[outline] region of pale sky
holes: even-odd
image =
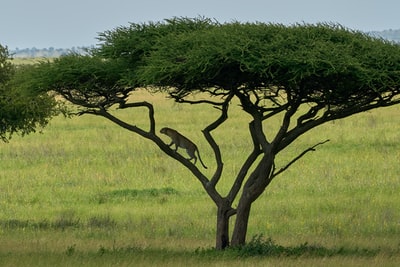
[[[181,17],[192,17],[203,16],[216,19],[220,22],[233,21],[256,21],[289,24],[300,22],[312,23],[321,22],[331,22],[338,23],[349,28],[364,31],[378,31],[390,29],[400,29],[400,0],[394,0],[273,0],[130,0],[0,0],[0,44],[5,45],[11,50],[17,48],[70,48],[74,46],[90,46],[98,43],[96,39],[98,33],[113,29],[121,25],[126,26],[130,22],[139,23],[151,21],[159,21],[176,16]]]

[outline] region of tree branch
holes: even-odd
[[[241,168],[229,193],[227,197],[230,202],[232,203],[241,189],[243,182],[250,168],[261,153],[260,145],[257,136],[256,132],[255,134],[254,122],[250,122],[249,127],[250,132],[253,142],[253,150],[244,163]]]
[[[382,101],[377,101],[372,103],[368,101],[356,105],[345,107],[340,110],[326,110],[322,116],[317,118],[311,119],[295,127],[286,133],[286,135],[281,141],[276,148],[276,153],[277,153],[285,148],[289,145],[301,135],[310,130],[329,121],[345,118],[349,116],[381,107],[386,107],[398,104],[400,104],[400,98],[396,99],[391,99],[397,95],[391,95]]]
[[[279,106],[279,107],[268,109],[264,109],[263,113],[264,112],[270,112],[268,113],[269,114],[263,115],[262,120],[266,120],[271,117],[278,114],[283,111],[287,109],[289,106],[288,102],[287,104]]]
[[[289,105],[288,109],[285,114],[283,120],[282,125],[279,130],[274,139],[272,143],[274,147],[273,148],[274,151],[277,152],[277,147],[285,136],[287,132],[290,125],[291,119],[292,117],[296,112],[299,106],[299,103],[294,103],[291,105]]]
[[[268,150],[269,143],[264,133],[262,123],[263,118],[262,111],[259,110],[259,107],[254,105],[251,100],[249,95],[245,92],[236,92],[235,94],[239,99],[243,110],[253,117],[252,129],[253,131],[254,136],[258,139],[257,143],[264,151],[264,152]]]
[[[120,102],[119,108],[122,109],[134,107],[145,107],[148,109],[149,113],[150,133],[155,134],[155,122],[154,113],[154,109],[153,105],[145,101],[142,102],[128,103],[122,102],[121,104]]]
[[[209,181],[200,171],[195,165],[183,156],[181,154],[177,153],[166,144],[164,143],[162,139],[152,132],[148,132],[134,125],[129,124],[123,121],[109,113],[106,109],[102,108],[95,110],[87,110],[82,114],[90,114],[104,117],[123,128],[138,134],[143,137],[152,141],[165,153],[181,163],[193,173],[193,174],[201,183],[215,203],[219,203],[222,199],[222,198],[214,187],[209,188]]]
[[[86,114],[90,114],[104,117],[123,128],[124,128],[130,131],[138,134],[148,139],[152,139],[154,135],[154,133],[150,132],[148,132],[134,125],[125,122],[116,117],[111,114],[104,108],[101,108],[97,109],[93,109],[80,112],[80,115]]]
[[[326,141],[320,142],[313,146],[305,150],[291,161],[285,166],[279,170],[279,171],[275,173],[275,171],[271,176],[271,180],[275,177],[280,174],[286,170],[293,164],[301,158],[307,153],[313,151],[315,151],[315,148],[320,145],[324,144],[330,141],[328,138]]]
[[[178,95],[176,95],[172,93],[170,93],[170,97],[174,99],[175,99],[175,101],[179,103],[198,104],[208,104],[216,106],[220,106],[224,105],[225,101],[221,102],[219,102],[208,100],[203,99],[199,100],[188,100]],[[216,94],[209,92],[214,96],[221,96],[222,98],[227,97],[228,99],[230,94],[225,94],[219,93],[221,94]]]
[[[315,118],[315,117],[320,110],[324,108],[324,105],[320,103],[319,103],[315,106],[311,107],[308,111],[308,112],[301,116],[297,119],[297,125],[301,126],[306,120],[311,120],[309,119]]]
[[[217,168],[210,182],[209,186],[215,188],[215,187],[219,180],[222,174],[223,166],[222,158],[220,150],[218,145],[215,140],[211,134],[211,130],[212,131],[218,127],[224,122],[225,122],[228,117],[228,110],[229,104],[234,95],[232,92],[231,92],[222,104],[221,111],[221,115],[213,122],[206,127],[203,131],[203,133],[206,139],[210,145],[214,152],[215,157],[217,165]]]

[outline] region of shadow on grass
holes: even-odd
[[[101,246],[93,250],[74,244],[67,246],[61,251],[47,251],[39,250],[35,252],[30,251],[4,252],[0,251],[0,266],[36,266],[45,263],[51,263],[44,266],[81,266],[83,262],[89,266],[196,266],[264,266],[277,263],[281,266],[293,265],[293,260],[300,262],[295,266],[309,266],[310,260],[314,263],[319,260],[323,262],[323,266],[338,266],[352,266],[351,263],[357,262],[359,266],[366,266],[359,264],[372,262],[375,267],[375,255],[379,260],[380,266],[387,266],[389,262],[393,265],[391,259],[396,259],[399,254],[399,250],[388,251],[377,249],[349,248],[329,248],[304,244],[286,247],[275,244],[271,239],[254,238],[248,245],[238,248],[229,248],[223,251],[217,251],[213,248],[192,250],[186,250],[181,248],[173,249],[132,246],[126,246],[120,247],[115,244],[110,247]],[[381,258],[381,254],[385,255],[385,260]]]
[[[144,199],[151,198],[151,199],[164,198],[173,195],[177,195],[180,193],[173,188],[169,187],[164,188],[156,188],[137,190],[139,189],[129,189],[115,190],[107,192],[102,193],[94,197],[94,201],[100,204],[111,202],[111,203],[118,202],[122,202],[136,200],[146,198]]]
[[[24,220],[13,219],[7,220],[0,220],[0,229],[9,230],[29,229],[34,230],[59,230],[63,231],[67,229],[79,229],[77,228],[85,229],[92,228],[101,229],[113,229],[117,226],[117,222],[108,215],[96,215],[88,218],[86,222],[81,221],[80,218],[76,217],[74,213],[67,211],[68,212],[63,212],[52,221],[45,219],[40,221]]]
[[[204,260],[228,260],[236,258],[267,257],[291,257],[295,258],[300,257],[331,257],[335,256],[348,257],[373,257],[380,253],[381,249],[349,248],[342,247],[338,248],[327,248],[322,246],[310,245],[306,243],[296,246],[290,246],[286,247],[277,244],[269,238],[265,240],[261,234],[260,236],[254,237],[247,245],[240,247],[234,247],[228,248],[222,251],[218,251],[213,248],[203,249],[205,248],[200,248],[193,251],[174,251],[166,249],[142,248],[139,247],[111,248],[100,247],[97,253],[102,256],[105,255],[115,254],[120,255],[131,254],[140,254],[144,257],[152,258],[155,254],[159,258],[165,259],[182,258],[192,258]],[[392,251],[392,254],[398,254],[400,251]]]
[[[318,257],[347,256],[372,257],[377,255],[381,249],[349,248],[342,247],[336,248],[328,248],[317,245],[311,245],[306,242],[297,246],[282,246],[277,244],[270,238],[264,238],[263,235],[257,235],[249,242],[245,246],[229,248],[222,252],[229,257],[233,256],[240,257],[253,257],[257,256],[274,257],[299,257],[301,256]],[[200,254],[208,255],[207,254],[213,255],[213,253],[218,254],[218,251],[209,249],[207,250],[196,251]]]

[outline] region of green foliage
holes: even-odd
[[[124,73],[125,65],[119,60],[107,60],[97,57],[72,54],[63,57],[31,66],[26,66],[22,77],[18,82],[31,90],[38,90],[46,92],[56,92],[71,101],[75,101],[75,104],[91,107],[96,107],[103,103],[107,103],[121,94],[125,95],[130,89],[121,84],[121,78]]]
[[[129,93],[139,87],[146,87],[150,90],[163,90],[167,89],[179,98],[196,91],[206,91],[213,95],[220,96],[234,90],[241,94],[254,93],[258,100],[254,105],[270,110],[276,111],[275,105],[297,107],[302,104],[310,104],[314,108],[310,113],[325,109],[325,116],[331,119],[343,117],[375,107],[398,103],[399,85],[400,50],[399,45],[333,24],[298,24],[290,26],[275,24],[234,22],[221,24],[205,18],[174,18],[163,22],[129,25],[99,34],[99,47],[92,50],[89,56],[71,55],[60,58],[51,64],[38,68],[40,82],[38,86],[56,91],[77,105],[92,108],[99,105],[105,107],[126,102]]]
[[[284,88],[285,94],[301,101],[326,106],[349,106],[366,100],[371,101],[371,95],[383,94],[394,90],[398,93],[400,57],[400,49],[398,45],[382,40],[373,38],[363,33],[351,31],[340,26],[327,24],[286,26],[273,24],[255,23],[228,23],[221,25],[189,32],[169,34],[159,40],[150,54],[141,74],[146,83],[173,87],[182,94],[199,89],[212,91],[215,87],[227,90],[234,88],[243,88],[248,91],[260,91],[268,95],[275,95],[279,88]],[[279,101],[281,94],[274,96],[275,101]]]
[[[36,129],[46,126],[51,118],[58,113],[58,108],[54,99],[46,91],[42,91],[38,88],[34,86],[29,86],[22,77],[25,73],[26,67],[20,67],[16,69],[11,63],[7,49],[0,45],[0,139],[7,142],[15,132],[24,135],[36,131]]]
[[[9,81],[13,73],[13,67],[10,61],[9,60],[10,55],[9,54],[7,47],[2,47],[4,46],[0,45],[0,85],[2,85]]]
[[[210,19],[204,18],[198,18],[192,19],[191,18],[177,18],[167,19],[163,22],[154,22],[139,24],[131,23],[128,27],[121,26],[113,30],[100,33],[98,38],[101,43],[100,47],[93,50],[94,54],[107,58],[122,59],[126,60],[130,65],[132,69],[142,64],[142,60],[154,49],[154,45],[158,43],[161,38],[172,33],[184,33],[211,27],[214,23]]]
[[[100,34],[98,39],[102,42],[99,47],[90,51],[89,55],[70,54],[56,59],[50,62],[43,62],[32,67],[25,73],[25,81],[31,90],[52,91],[58,93],[71,102],[81,107],[92,108],[100,107],[108,108],[114,104],[120,104],[127,101],[129,93],[144,85],[138,74],[138,69],[145,64],[144,60],[154,48],[154,46],[162,36],[172,33],[181,32],[187,32],[197,29],[209,27],[210,19],[193,19],[176,18],[168,20],[164,23],[132,24],[128,27],[121,27]]]
[[[44,62],[35,67],[38,73],[33,72],[33,75],[37,75],[37,77],[34,76],[29,80],[41,82],[36,86],[43,90],[50,91],[59,88],[65,88],[65,90],[76,90],[85,93],[99,91],[99,94],[106,89],[111,89],[115,86],[120,78],[118,72],[122,70],[124,66],[113,64],[110,62],[97,57],[85,56],[72,54],[70,55],[55,59],[51,62]],[[112,61],[114,64],[116,61]]]

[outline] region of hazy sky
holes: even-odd
[[[203,16],[216,19],[220,22],[236,20],[241,21],[257,21],[289,24],[297,22],[313,23],[318,22],[334,22],[339,23],[349,28],[365,31],[396,29],[400,29],[400,0],[394,0],[265,0],[109,0],[0,0],[0,44],[8,46],[10,50],[17,48],[46,48],[50,47],[61,48],[69,48],[73,46],[88,46],[97,44],[96,38],[99,32],[110,30],[121,25],[127,25],[131,22],[139,22],[158,21],[176,16],[192,17]]]

